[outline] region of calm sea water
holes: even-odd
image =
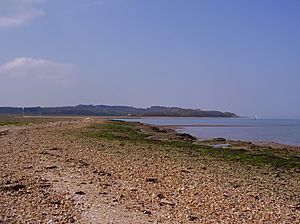
[[[239,118],[143,118],[139,119],[122,119],[129,121],[136,121],[148,124],[161,125],[181,125],[177,130],[179,132],[183,132],[191,134],[201,139],[206,139],[218,137],[223,137],[227,139],[237,140],[258,141],[269,141],[292,145],[300,146],[300,119],[261,119]],[[200,127],[198,126],[190,127],[187,125],[223,125],[225,126],[213,127]]]

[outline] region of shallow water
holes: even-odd
[[[235,140],[258,141],[268,141],[291,145],[295,145],[300,146],[300,119],[261,119],[239,118],[143,118],[139,119],[121,119],[128,121],[136,121],[149,124],[160,125],[180,125],[177,131],[191,134],[201,139],[220,137]],[[188,125],[209,125],[207,126],[190,126]],[[213,125],[215,126],[208,126]]]

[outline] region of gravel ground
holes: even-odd
[[[227,162],[208,157],[194,159],[193,157],[179,151],[172,151],[172,147],[138,143],[123,142],[116,140],[94,139],[83,137],[73,134],[94,121],[90,120],[81,120],[77,121],[64,121],[18,127],[0,127],[0,134],[0,223],[97,223],[101,224],[130,223],[300,223],[300,175],[299,170],[286,169],[275,169],[271,167],[257,167],[244,164]]]

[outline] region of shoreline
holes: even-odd
[[[270,147],[276,149],[286,150],[290,150],[300,152],[300,146],[297,145],[285,144],[279,142],[271,141],[261,141],[247,140],[237,139],[239,140],[227,139],[223,138],[228,142],[234,142],[232,143],[238,142],[247,143],[251,142],[254,145],[262,147]],[[177,133],[181,133],[176,131],[178,128],[168,125],[169,126],[165,126],[153,125],[159,128],[165,128],[166,130],[171,129]],[[195,136],[192,136],[198,139],[197,140],[197,141],[202,142],[212,141],[217,138],[199,138]],[[212,126],[215,127],[224,127],[222,126]],[[208,127],[204,125],[199,127]]]
[[[298,151],[300,152],[300,146],[298,145],[286,144],[274,141],[256,140],[248,140],[236,139],[238,140],[230,139],[226,139],[226,141],[231,142],[240,142],[247,143],[251,142],[253,144],[257,146],[264,147],[271,147],[275,149],[280,149],[284,150],[285,149],[289,150]],[[171,130],[176,132],[177,133],[181,133],[176,130],[180,129],[184,129],[184,127],[250,127],[252,126],[242,125],[208,125],[204,124],[182,125],[158,125],[148,124],[141,122],[139,122],[145,125],[148,125],[167,130]],[[193,137],[197,138],[197,141],[202,142],[211,141],[215,139],[216,138],[200,138],[196,136],[192,135]]]
[[[177,117],[163,117],[159,116],[155,117],[138,117],[116,116],[29,116],[7,115],[1,115],[4,117],[15,117],[19,119],[36,119],[34,118],[41,119],[54,119],[54,121],[57,119],[67,119],[84,120],[88,121],[90,120],[99,121],[104,120],[125,119],[129,119],[127,120],[141,118],[141,119],[146,118],[179,118]],[[274,141],[254,140],[245,140],[239,139],[235,140],[231,139],[226,139],[227,141],[236,142],[246,142],[244,143],[250,142],[258,146],[271,147],[279,149],[290,149],[300,151],[300,146],[298,145],[286,144]],[[216,125],[202,124],[180,125],[161,125],[147,124],[140,121],[135,121],[145,125],[154,126],[160,129],[164,129],[166,130],[171,129],[177,133],[181,133],[175,129],[182,129],[185,127],[242,127],[254,127],[250,125]],[[200,138],[193,136],[200,142],[209,141],[215,138]],[[184,117],[187,118],[216,118],[214,117]],[[0,131],[5,130],[5,126],[0,126]],[[243,117],[232,117],[232,119],[241,118],[245,118]],[[227,118],[225,117],[217,117],[220,118]],[[127,121],[130,122],[132,121]]]
[[[275,149],[282,149],[293,150],[299,152],[300,152],[300,146],[296,145],[292,145],[284,144],[276,142],[270,141],[252,141],[253,144],[258,146],[267,147],[271,147]]]
[[[187,135],[181,135],[173,130],[166,132],[156,126],[135,122],[108,121],[81,118],[76,120],[45,119],[45,123],[33,123],[22,126],[8,126],[8,132],[0,133],[1,147],[0,170],[1,175],[0,192],[0,222],[9,223],[80,223],[84,224],[95,223],[128,223],[132,224],[149,223],[217,223],[226,220],[232,223],[237,223],[243,220],[250,223],[259,221],[277,223],[292,223],[299,219],[300,190],[299,185],[300,171],[297,158],[291,157],[297,153],[260,148],[248,143],[238,142],[229,149],[215,149],[208,145],[223,143],[221,140],[205,144],[195,141]]]
[[[14,117],[24,119],[36,119],[34,118],[41,119],[67,119],[84,120],[88,121],[90,120],[99,121],[104,120],[125,119],[129,119],[127,120],[133,119],[142,118],[140,119],[147,118],[179,118],[177,117],[163,117],[159,116],[155,117],[138,117],[116,116],[27,116],[7,115],[3,115],[3,117]],[[250,142],[258,146],[268,147],[272,147],[276,149],[286,149],[296,151],[300,151],[300,146],[298,145],[286,144],[274,141],[254,140],[249,140],[235,139],[237,140],[230,139],[226,139],[227,141],[236,142],[246,142],[244,143]],[[177,133],[181,133],[175,129],[182,129],[185,127],[242,127],[254,127],[250,125],[216,125],[202,124],[180,125],[157,125],[144,123],[140,121],[135,121],[145,125],[154,126],[158,128],[167,130],[171,129]],[[215,138],[200,138],[194,136],[199,142],[203,142],[211,140]],[[187,118],[216,118],[214,117],[184,117]],[[0,126],[0,130],[6,130],[5,126]],[[233,117],[229,119],[243,118],[245,117]],[[226,118],[226,117],[219,117],[217,118]],[[130,122],[132,121],[127,121]]]

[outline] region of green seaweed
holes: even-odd
[[[82,134],[87,137],[104,139],[125,141],[133,143],[159,145],[169,147],[163,150],[170,152],[180,152],[187,156],[195,158],[212,157],[232,162],[246,163],[258,166],[265,165],[270,165],[277,168],[280,167],[300,167],[300,158],[291,152],[274,150],[266,147],[254,147],[253,150],[247,151],[243,151],[229,148],[225,149],[221,148],[217,148],[217,149],[207,145],[199,145],[192,141],[176,140],[154,140],[147,137],[157,134],[162,135],[167,133],[156,132],[155,129],[144,128],[145,126],[140,123],[135,122],[113,121],[105,121],[107,122],[90,125]]]
[[[15,125],[20,126],[18,125],[23,125],[26,123],[20,122],[14,122],[0,121],[0,126],[4,126]]]

